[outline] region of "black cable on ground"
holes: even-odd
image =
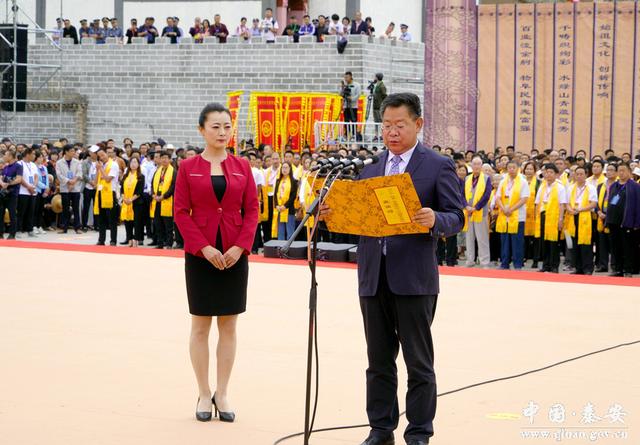
[[[623,343],[610,347],[594,351],[578,356],[574,357],[539,368],[523,372],[519,374],[493,379],[469,385],[439,394],[436,397],[441,397],[492,383],[514,379],[542,371],[564,364],[594,355],[623,347],[639,344],[640,340]],[[311,433],[363,428],[369,427],[368,423],[362,424],[331,427],[314,430],[312,421]],[[304,431],[283,437],[277,440],[273,445],[278,445],[288,440],[304,435]],[[316,404],[317,406],[318,387],[318,380],[316,380]],[[318,352],[316,342],[316,361]],[[401,412],[401,417],[406,412]],[[315,418],[315,407],[314,409],[314,420]],[[316,328],[317,331],[317,323]]]

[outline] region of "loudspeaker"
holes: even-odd
[[[27,24],[17,24],[16,42],[14,42],[14,31],[13,24],[0,24],[0,34],[5,37],[0,39],[0,64],[12,63],[15,55],[17,63],[23,64],[27,64],[28,39]],[[3,100],[13,99],[14,93],[14,87],[16,92],[16,98],[20,100],[26,100],[27,96],[27,66],[18,66],[14,77],[14,68],[0,65],[0,73],[6,69],[2,78],[1,96]],[[13,111],[13,102],[1,102],[1,108],[5,111]],[[16,102],[16,111],[24,112],[26,108],[26,102]],[[17,54],[14,54],[14,49],[8,45],[5,39],[9,42],[16,45],[16,50]]]

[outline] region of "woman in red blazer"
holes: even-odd
[[[231,113],[221,104],[209,104],[202,110],[199,120],[199,131],[207,143],[203,154],[181,161],[175,189],[175,221],[184,239],[186,285],[192,322],[190,345],[191,359],[199,389],[196,417],[199,421],[211,421],[213,408],[223,421],[233,422],[235,418],[227,398],[227,389],[236,353],[236,328],[237,316],[245,311],[248,276],[248,255],[251,250],[257,225],[259,209],[255,184],[249,161],[227,153],[226,148],[232,134]],[[217,317],[219,336],[217,351],[217,389],[212,397],[208,379],[209,363],[208,339],[213,316]]]

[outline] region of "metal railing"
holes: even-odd
[[[317,121],[314,125],[314,141],[316,150],[323,149],[331,150],[341,148],[355,148],[377,146],[382,146],[382,124],[371,122],[339,122]]]
[[[13,17],[12,22],[0,25],[0,29],[13,29],[13,44],[0,33],[0,37],[8,47],[12,49],[12,61],[0,64],[0,81],[3,86],[5,82],[5,75],[11,68],[13,72],[13,96],[7,99],[0,97],[0,104],[9,103],[13,104],[12,111],[4,111],[0,105],[0,130],[3,136],[10,136],[13,140],[24,136],[16,131],[15,126],[9,132],[8,123],[16,119],[18,104],[27,103],[58,105],[59,115],[58,130],[60,134],[63,125],[63,78],[62,73],[64,52],[60,42],[53,39],[52,35],[60,30],[48,30],[41,27],[23,10],[16,0],[6,0],[7,22],[9,22],[9,9]],[[59,64],[18,63],[18,24],[21,19],[28,21],[33,26],[26,29],[27,33],[34,33],[37,37],[43,36],[49,41],[51,45],[59,51]],[[28,90],[26,99],[18,99],[18,67],[26,67],[27,71],[35,69],[52,70],[42,81],[34,85],[35,89],[30,95],[35,96],[56,76],[59,89],[57,98],[48,100],[36,99],[30,100]],[[59,17],[63,17],[63,0],[60,0],[60,13]],[[51,135],[41,135],[46,138]]]

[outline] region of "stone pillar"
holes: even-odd
[[[449,147],[459,150],[475,149],[477,78],[477,10],[474,0],[425,0],[426,20],[424,24],[425,32],[425,74],[424,111],[425,116],[424,141],[428,146],[439,145],[444,148]]]
[[[282,35],[284,29],[288,24],[289,19],[288,14],[288,0],[282,0],[281,5],[282,6],[278,6],[274,12],[274,16],[279,24],[279,28],[278,35]]]

